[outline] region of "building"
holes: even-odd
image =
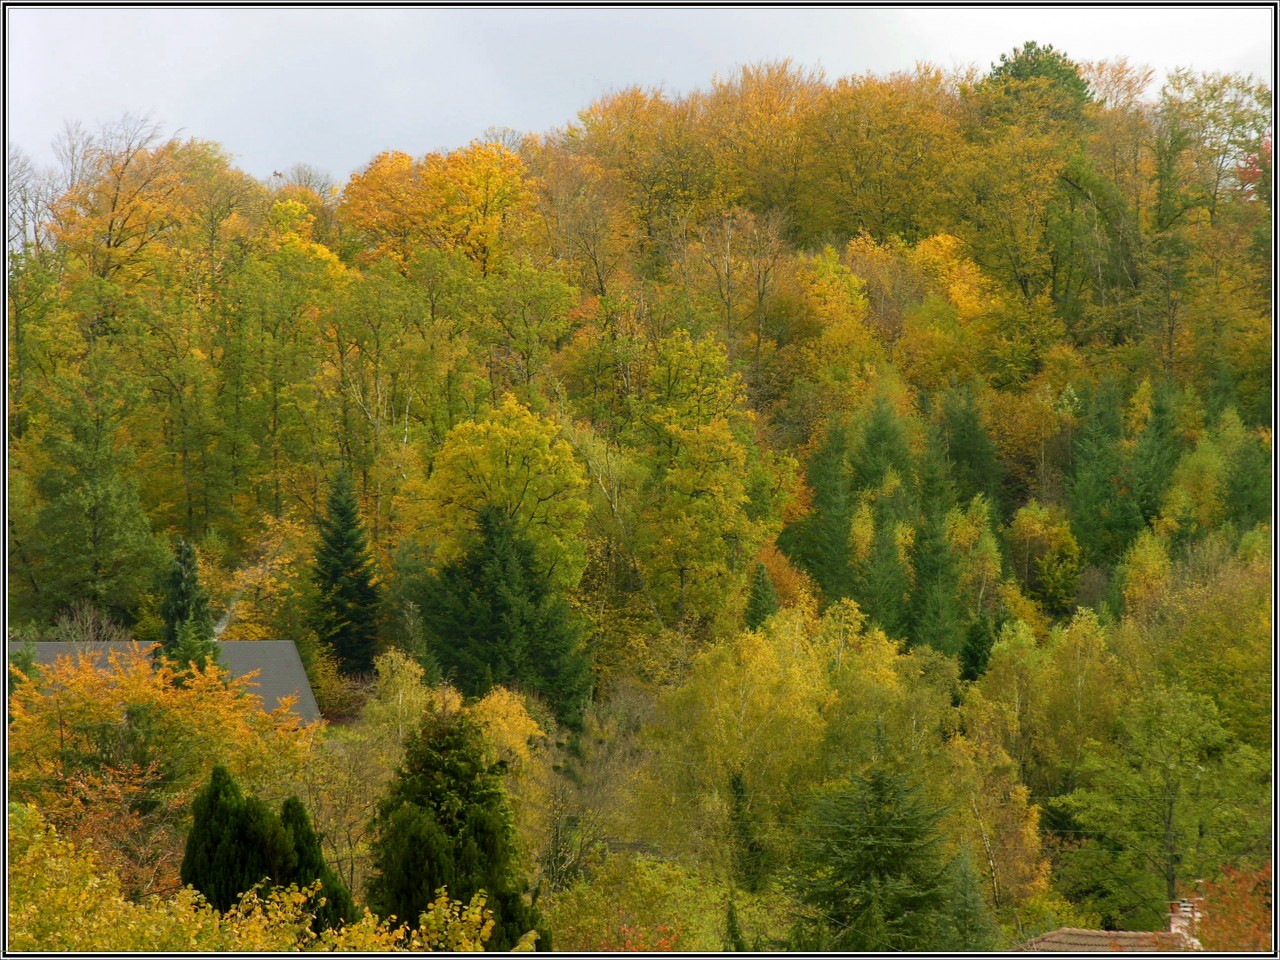
[[[320,712],[295,645],[291,640],[273,641],[215,641],[221,664],[233,678],[239,679],[256,672],[256,676],[247,681],[249,692],[261,699],[264,709],[275,710],[285,697],[297,697],[291,709],[304,723],[320,719]],[[100,652],[105,656],[108,652],[133,653],[145,650],[139,644],[128,642],[107,643],[37,642],[32,644],[36,664],[52,664],[58,657],[83,652]],[[11,662],[23,644],[9,642],[9,657]]]
[[[1117,931],[1064,928],[1047,933],[1012,948],[1016,952],[1078,953],[1089,952],[1115,952],[1164,953],[1198,951],[1203,948],[1194,935],[1196,924],[1200,917],[1199,905],[1189,899],[1170,903],[1170,931],[1152,932]]]

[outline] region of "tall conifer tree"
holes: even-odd
[[[320,539],[312,576],[319,590],[317,632],[321,640],[332,646],[344,671],[352,675],[370,671],[377,648],[377,621],[380,596],[363,526],[359,516],[354,481],[349,473],[343,469],[336,477],[328,501],[326,515],[320,520]]]
[[[208,595],[199,578],[198,561],[193,545],[185,539],[179,539],[175,558],[165,582],[160,612],[163,622],[162,653],[179,664],[194,664],[202,669],[211,661],[216,661],[218,657],[214,639],[214,630]]]
[[[244,795],[224,766],[218,765],[214,769],[209,783],[193,801],[193,822],[186,844],[180,875],[182,883],[196,887],[217,910],[226,911],[237,903],[241,895],[265,879],[271,887],[296,881],[297,854],[278,817],[256,797]]]
[[[446,887],[451,898],[465,903],[483,889],[495,924],[489,945],[492,950],[509,950],[523,934],[540,925],[538,910],[525,902],[523,884],[518,875],[513,821],[498,769],[486,762],[479,728],[462,713],[428,715],[421,730],[406,744],[405,758],[375,815],[374,874],[368,885],[369,903],[378,915],[413,923],[432,901],[438,888]],[[538,949],[551,949],[549,933],[540,929]]]
[[[821,950],[868,951],[929,949],[941,936],[940,926],[950,902],[949,863],[943,851],[940,824],[944,811],[927,803],[918,784],[880,764],[867,773],[818,792],[805,819],[796,887],[801,900],[822,916],[811,945]]]
[[[285,799],[280,812],[280,821],[292,844],[295,857],[293,880],[301,887],[307,887],[318,880],[322,883],[320,894],[325,900],[324,904],[316,909],[313,927],[317,932],[337,927],[358,915],[349,891],[324,860],[319,838],[302,803],[295,796]]]
[[[773,583],[763,563],[757,563],[753,571],[748,599],[744,616],[747,627],[754,630],[758,628],[779,609],[778,597]]]
[[[545,696],[561,721],[575,727],[580,721],[590,690],[590,662],[577,618],[564,599],[554,594],[537,567],[532,545],[515,531],[510,519],[497,508],[485,508],[479,518],[480,540],[461,561],[447,565],[426,581],[422,612],[433,633],[432,647],[443,671],[468,694],[482,696],[495,684],[520,686]]]
[[[182,882],[196,887],[216,909],[226,911],[236,904],[242,894],[264,880],[266,888],[288,886],[308,887],[319,880],[324,903],[315,910],[314,928],[316,932],[337,927],[356,916],[356,909],[349,892],[324,860],[319,841],[304,807],[296,797],[287,798],[278,816],[255,796],[243,794],[224,766],[214,767],[209,784],[198,794],[193,804],[193,823],[188,835],[181,871]]]

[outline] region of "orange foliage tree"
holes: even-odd
[[[128,653],[112,652],[104,663],[99,652],[60,657],[16,688],[10,700],[9,782],[12,799],[37,805],[61,834],[91,850],[101,863],[118,874],[130,897],[176,890],[191,799],[215,763],[223,763],[251,789],[274,803],[282,802],[307,761],[318,727],[305,727],[285,706],[269,714],[246,689],[247,679],[231,680],[218,667],[188,672],[180,680],[170,664],[152,661],[141,646]]]

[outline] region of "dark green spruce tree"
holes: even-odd
[[[224,766],[214,767],[209,784],[194,798],[192,826],[187,839],[181,870],[181,881],[194,887],[217,909],[224,912],[236,904],[243,893],[262,882],[264,894],[272,888],[290,886],[307,887],[319,880],[324,903],[315,909],[314,929],[318,932],[337,927],[356,916],[357,911],[348,890],[324,860],[319,841],[304,807],[296,797],[286,799],[278,816],[257,797],[243,794]]]
[[[928,803],[918,784],[879,763],[865,776],[856,776],[816,793],[802,826],[794,888],[799,900],[813,910],[813,917],[802,925],[797,947],[829,951],[873,952],[927,950],[936,945],[951,902],[950,862],[941,849],[940,821],[945,811]]]
[[[925,644],[949,655],[957,655],[963,646],[966,628],[966,613],[958,599],[959,585],[957,564],[946,536],[946,514],[956,506],[954,489],[939,437],[935,435],[931,439],[919,469],[918,486],[919,513],[911,554],[915,577],[911,601],[909,638],[913,644]]]
[[[74,398],[68,407],[55,412],[43,446],[50,466],[36,477],[35,486],[44,504],[35,512],[28,537],[11,541],[13,567],[10,579],[15,611],[50,620],[77,601],[87,600],[122,623],[133,624],[142,598],[165,568],[165,549],[154,535],[131,472],[133,456],[129,448],[115,444],[124,409],[106,397]]]
[[[551,950],[550,932],[543,930],[537,909],[525,900],[525,885],[518,874],[513,821],[498,768],[486,762],[480,729],[462,713],[431,714],[407,744],[404,759],[374,818],[373,875],[368,884],[369,904],[380,917],[415,923],[443,886],[451,898],[466,903],[483,890],[496,923],[487,948],[508,951],[528,930],[539,929],[538,949]]]
[[[165,580],[160,612],[163,623],[161,653],[180,666],[192,664],[202,669],[210,662],[216,662],[218,657],[208,595],[199,578],[198,561],[193,544],[180,537],[173,563]]]
[[[1159,516],[1164,496],[1181,455],[1186,447],[1177,423],[1178,418],[1174,403],[1174,386],[1160,380],[1153,388],[1149,416],[1137,438],[1134,448],[1128,459],[1127,472],[1132,478],[1135,497],[1144,522],[1149,523]]]
[[[1121,447],[1120,401],[1112,391],[1100,391],[1092,400],[1086,419],[1074,442],[1072,473],[1069,483],[1068,508],[1072,531],[1081,546],[1085,561],[1109,569],[1115,565],[1144,526],[1142,511]]]
[[[753,630],[757,629],[771,616],[779,610],[779,601],[774,585],[763,563],[757,563],[753,570],[747,604],[744,613],[744,619],[747,627]]]
[[[808,513],[782,530],[778,537],[778,546],[787,557],[815,579],[827,603],[851,596],[852,589],[849,559],[849,532],[854,506],[850,482],[848,459],[850,450],[849,430],[840,425],[831,423],[823,442],[814,452],[807,465],[806,482],[812,493],[812,507]]]
[[[998,449],[983,426],[972,390],[966,387],[951,389],[944,393],[939,404],[940,426],[958,502],[968,504],[975,495],[982,494],[992,506],[997,522],[1007,519],[1006,493],[1004,487],[1005,473],[998,456]]]
[[[579,621],[565,600],[553,592],[538,568],[531,543],[516,532],[505,512],[486,507],[479,516],[479,540],[466,556],[425,579],[421,609],[431,634],[431,646],[443,672],[468,695],[483,696],[494,684],[518,687],[544,696],[560,721],[573,729],[579,725],[590,694],[590,662]]]
[[[995,628],[991,619],[983,612],[973,619],[968,626],[959,658],[961,667],[960,676],[962,680],[975,681],[985,673],[995,639]]]
[[[244,795],[224,766],[216,765],[209,783],[194,799],[192,826],[187,839],[180,874],[182,884],[194,886],[216,909],[225,912],[238,902],[241,895],[263,880],[269,886],[286,885],[291,882],[297,862],[294,846],[277,817],[256,797]]]
[[[370,672],[377,649],[377,625],[380,597],[366,536],[359,514],[354,482],[349,472],[341,470],[334,481],[328,501],[326,515],[320,519],[320,538],[312,575],[318,590],[317,633],[321,641],[331,645],[344,672],[352,675]]]
[[[888,400],[882,397],[877,400],[850,460],[854,494],[860,499],[869,500],[874,532],[869,555],[854,565],[850,594],[874,622],[895,638],[908,638],[912,625],[910,605],[913,574],[899,544],[899,528],[915,526],[918,511],[915,470],[905,425]],[[845,535],[848,539],[850,527],[846,527]]]
[[[325,901],[315,911],[313,926],[316,932],[336,928],[357,917],[357,911],[348,889],[324,860],[319,838],[302,803],[295,797],[288,797],[281,808],[280,821],[293,846],[296,861],[292,881],[305,888],[319,880],[322,884],[320,895]]]
[[[751,814],[749,794],[742,771],[733,771],[730,775],[730,820],[733,834],[735,879],[748,892],[758,892],[768,869],[768,852],[757,836],[757,829]]]

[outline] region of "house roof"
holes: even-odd
[[[1068,928],[1061,928],[1011,948],[1013,952],[1048,952],[1055,953],[1110,952],[1161,953],[1190,951],[1195,949],[1194,945],[1180,934],[1161,932],[1114,931]]]
[[[307,723],[319,719],[320,713],[295,645],[289,640],[269,641],[215,641],[221,663],[236,680],[257,670],[257,676],[247,682],[249,692],[262,700],[264,709],[276,709],[282,697],[297,696],[291,711]],[[36,642],[32,644],[36,664],[51,664],[60,656],[81,652],[126,653],[138,652],[146,648],[132,642]],[[13,657],[23,644],[9,641],[9,658]]]

